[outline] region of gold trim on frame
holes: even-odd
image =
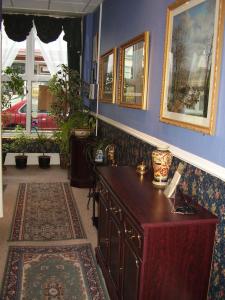
[[[120,55],[119,66],[120,64],[119,73],[118,96],[118,103],[120,106],[137,109],[142,109],[146,111],[147,107],[148,77],[149,54],[149,32],[145,32],[130,40],[124,44],[120,46],[120,50],[119,51]],[[143,79],[143,83],[142,100],[140,106],[139,104],[131,103],[127,103],[123,102],[123,95],[124,73],[124,53],[125,49],[142,41],[144,42],[144,66]]]
[[[100,102],[109,103],[115,103],[116,91],[116,72],[117,58],[116,56],[117,52],[115,47],[114,49],[112,49],[107,52],[100,57],[100,64],[99,89],[99,100]],[[113,55],[113,74],[112,93],[112,99],[109,99],[104,96],[104,88],[103,90],[104,81],[103,66],[103,62],[105,58],[111,55],[112,53]]]
[[[210,117],[208,122],[208,126],[200,125],[194,122],[188,122],[184,120],[178,120],[165,116],[166,104],[166,98],[167,81],[169,61],[169,53],[172,42],[171,43],[172,29],[173,22],[171,21],[172,17],[172,12],[176,9],[181,6],[192,4],[192,1],[182,0],[178,0],[172,4],[168,6],[167,12],[166,29],[165,41],[164,58],[163,70],[162,85],[161,99],[160,112],[160,121],[177,126],[178,126],[201,132],[205,134],[213,135],[215,133],[216,117],[217,108],[218,102],[218,97],[220,77],[220,69],[222,57],[223,34],[224,30],[225,4],[225,0],[216,0],[216,8],[218,4],[218,9],[215,13],[215,17],[216,15],[214,30],[216,32],[215,45],[215,52],[213,57],[212,55],[212,65],[214,72],[210,75],[210,79],[212,83],[211,99],[209,93],[209,103],[208,110],[210,107]],[[200,4],[204,2],[204,0],[195,0],[196,5]]]

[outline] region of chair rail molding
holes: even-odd
[[[198,156],[187,151],[181,149],[175,146],[164,141],[142,132],[135,129],[124,124],[107,117],[103,115],[92,112],[95,117],[111,125],[118,128],[131,135],[155,147],[165,145],[165,144],[169,146],[170,150],[174,156],[181,160],[186,162],[218,178],[225,182],[225,168],[219,165]]]

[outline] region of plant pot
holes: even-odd
[[[43,156],[39,156],[38,159],[39,163],[39,167],[43,169],[46,169],[50,167],[50,161],[51,157],[46,155],[41,155]]]
[[[16,157],[15,155],[16,168],[21,169],[23,169],[27,167],[27,160],[28,156],[24,155],[17,155]]]

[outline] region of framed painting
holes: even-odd
[[[100,57],[100,67],[99,88],[99,101],[109,103],[115,103],[116,80],[116,48],[114,48],[106,53]]]
[[[118,95],[119,101],[119,105],[130,108],[145,109],[147,108],[147,90],[148,78],[149,44],[149,32],[145,32],[124,44],[120,46],[120,61],[119,82]]]
[[[215,130],[218,90],[219,83],[224,21],[224,0],[195,0],[191,1],[179,0],[172,4],[168,7],[167,16],[167,23],[165,45],[164,62],[161,99],[160,120],[167,123],[180,126],[212,135]]]

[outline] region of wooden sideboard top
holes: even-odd
[[[115,196],[119,198],[121,202],[142,227],[151,226],[173,225],[172,223],[186,224],[190,222],[193,224],[195,221],[199,223],[204,222],[216,223],[218,218],[196,203],[193,203],[198,213],[191,215],[184,215],[172,213],[170,200],[165,197],[162,190],[155,188],[152,182],[152,176],[149,172],[142,177],[138,174],[136,172],[135,168],[127,166],[115,167],[103,166],[97,168],[97,172],[108,185]],[[179,198],[175,201],[178,202]]]

